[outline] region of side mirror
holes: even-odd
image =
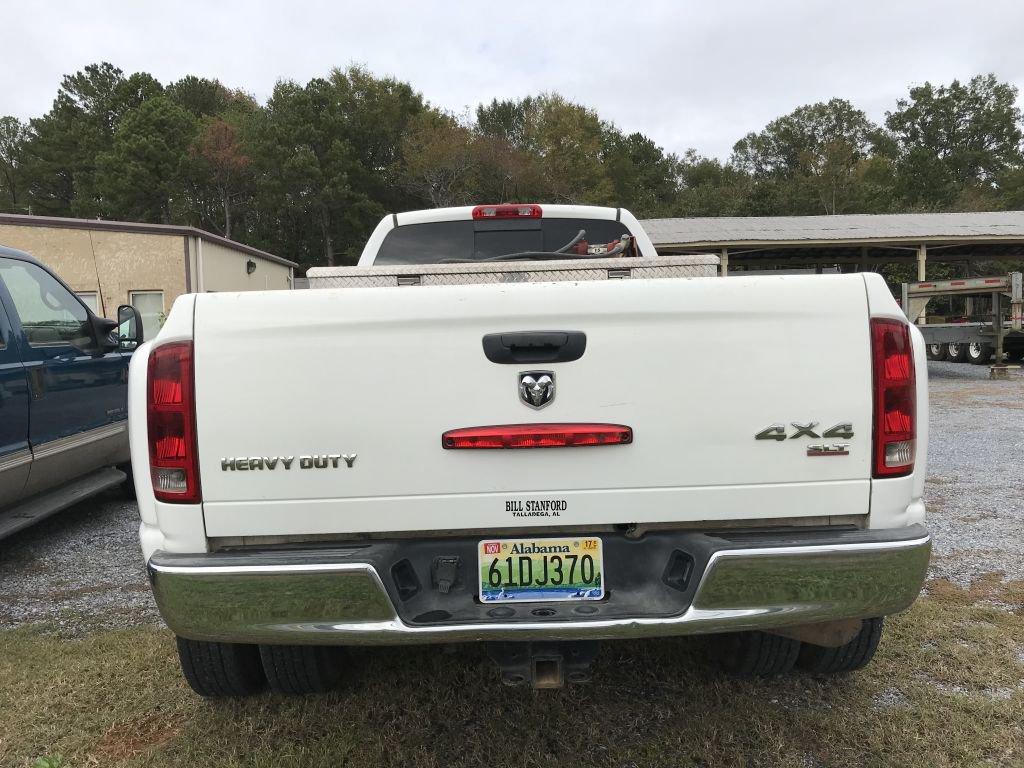
[[[114,332],[118,324],[114,321],[95,315],[90,311],[86,325],[91,326],[91,336],[90,347],[87,351],[91,354],[105,354],[117,350],[118,345]]]
[[[135,349],[142,343],[144,334],[142,320],[140,315],[134,306],[128,305],[121,305],[118,309],[118,317],[116,334],[119,347],[122,351],[131,351]]]

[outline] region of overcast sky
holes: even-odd
[[[693,149],[726,159],[736,139],[800,105],[839,96],[848,99],[879,121],[911,84],[947,82],[990,71],[1020,87],[1024,85],[1024,4],[1021,0],[801,2],[795,0],[683,2],[532,0],[419,2],[336,2],[207,0],[203,2],[0,0],[3,58],[0,68],[0,112],[26,119],[49,110],[61,77],[93,62],[108,60],[127,72],[148,71],[165,84],[189,73],[214,78],[266,100],[278,78],[305,81],[351,63],[363,63],[376,73],[408,80],[432,103],[458,114],[482,101],[553,91],[592,107],[626,131],[642,131],[670,151]]]

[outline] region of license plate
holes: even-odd
[[[515,539],[494,539],[479,541],[478,548],[481,602],[489,603],[512,602],[586,601],[603,599],[605,592],[601,538],[578,537],[573,538]]]

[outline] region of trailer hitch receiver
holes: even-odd
[[[590,668],[599,648],[598,641],[564,641],[560,642],[503,642],[489,643],[487,647],[488,654],[499,666],[503,683],[512,686],[529,684],[536,689],[560,689],[567,683],[579,683],[588,682],[590,678]]]

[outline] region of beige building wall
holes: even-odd
[[[205,238],[198,231],[176,232],[139,231],[120,227],[147,226],[97,221],[96,229],[83,221],[81,226],[69,225],[73,220],[63,219],[60,227],[3,220],[0,216],[0,244],[27,252],[54,270],[75,292],[97,294],[96,309],[109,318],[115,318],[119,304],[134,304],[142,312],[147,339],[154,335],[179,296],[190,292],[288,289],[292,288],[292,266]],[[249,262],[256,264],[251,274],[246,270]],[[133,292],[146,292],[145,296],[132,297]]]
[[[235,250],[220,244],[197,238],[190,238],[195,250],[195,270],[192,274],[201,274],[200,286],[193,279],[193,290],[207,292],[291,289],[291,268],[287,265],[282,264],[257,256]],[[247,264],[250,260],[257,266],[250,275],[247,271]],[[198,263],[201,259],[202,265],[200,270]]]
[[[143,233],[0,224],[0,244],[27,252],[51,268],[76,292],[97,292],[101,297],[103,314],[114,319],[118,305],[128,304],[130,291],[160,290],[164,295],[165,311],[169,309],[176,297],[187,292],[185,262],[185,240],[184,236]]]

